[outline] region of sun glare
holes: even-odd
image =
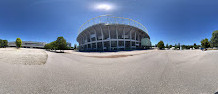
[[[97,5],[96,8],[100,10],[111,10],[112,8],[112,6],[105,4],[99,4],[101,5]]]

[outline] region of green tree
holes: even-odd
[[[217,30],[212,33],[211,42],[210,40],[211,47],[218,47],[218,30]]]
[[[3,43],[3,42],[0,38],[0,49],[2,47]]]
[[[62,37],[58,37],[56,41],[56,45],[58,50],[65,50],[67,48],[67,44],[65,39]]]
[[[210,47],[210,44],[207,38],[206,38],[202,40],[201,43],[201,44],[203,48],[207,48]]]
[[[176,43],[174,47],[177,48],[177,44]]]
[[[57,45],[56,41],[54,41],[50,43],[49,46],[51,50],[57,50]]]
[[[22,41],[20,38],[17,38],[15,44],[16,42],[16,47],[19,48],[21,47]]]
[[[3,48],[8,47],[8,41],[6,40],[2,40],[3,44],[2,42],[3,45],[1,46],[5,47]]]
[[[178,49],[176,48],[180,48],[180,43],[177,44],[179,45],[175,44],[175,48]]]
[[[195,42],[193,46],[196,50],[198,48]]]
[[[182,47],[182,49],[186,49],[187,46],[185,45],[181,45]]]
[[[169,48],[168,44],[166,44],[166,48]]]
[[[51,49],[51,44],[49,43],[45,45],[44,48],[47,49]]]
[[[180,50],[180,43],[178,43],[178,47]]]
[[[169,44],[169,48],[172,48],[174,46],[170,45]]]
[[[157,46],[159,49],[163,49],[164,47],[164,43],[165,42],[162,41],[158,42]]]

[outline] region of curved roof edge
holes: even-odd
[[[133,19],[121,17],[117,17],[110,15],[101,15],[90,19],[80,26],[80,28],[78,32],[78,35],[84,30],[89,27],[93,25],[101,23],[112,24],[125,24],[134,26],[142,30],[148,34],[148,32],[144,25],[143,25],[137,21],[133,20]]]

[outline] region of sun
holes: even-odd
[[[101,10],[111,10],[112,8],[112,6],[107,4],[100,4],[96,6],[96,9]]]

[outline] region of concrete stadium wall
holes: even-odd
[[[126,50],[141,49],[144,47],[142,46],[141,45],[141,39],[146,38],[150,39],[149,35],[145,32],[138,28],[133,26],[122,24],[109,24],[99,23],[101,24],[96,24],[91,26],[84,30],[78,35],[77,40],[79,43],[79,50],[82,51],[115,51]]]

